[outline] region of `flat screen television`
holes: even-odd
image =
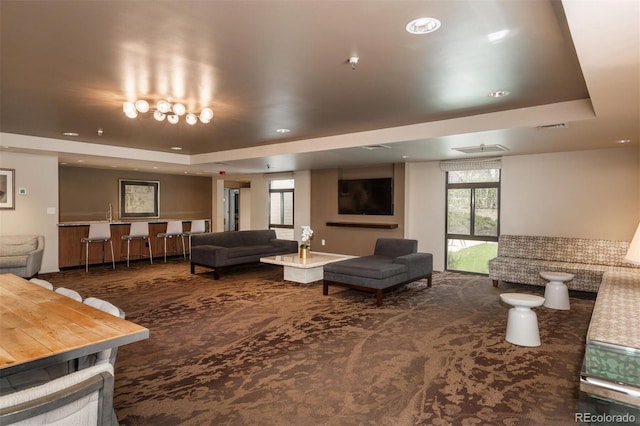
[[[360,179],[338,180],[338,214],[344,214],[367,215],[393,215],[394,208],[393,199],[393,178],[373,178],[369,179]]]

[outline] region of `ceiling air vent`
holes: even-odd
[[[555,124],[539,126],[538,125],[538,129],[555,129],[564,128],[568,127],[566,123],[557,123]]]
[[[478,146],[465,147],[455,148],[452,149],[454,150],[468,154],[475,154],[486,153],[501,152],[509,150],[501,145],[497,144],[489,145],[482,144]]]
[[[375,145],[361,146],[360,148],[370,151],[382,149],[390,149],[391,147],[386,145],[378,144],[380,145]]]

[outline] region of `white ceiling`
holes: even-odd
[[[57,155],[60,162],[75,166],[112,167],[171,173],[193,173],[233,175],[470,157],[454,148],[498,144],[508,149],[499,156],[632,146],[640,147],[640,2],[635,0],[561,1],[303,1],[102,1],[0,1],[0,150]],[[139,98],[154,100],[169,97],[194,109],[211,106],[216,114],[211,124],[159,123],[145,116],[130,120],[122,113],[122,102]],[[417,36],[404,31],[408,21],[421,16],[437,17],[443,24],[436,33]],[[487,95],[494,90],[509,90],[510,96],[495,99]],[[506,30],[506,37],[491,42],[490,35]],[[361,58],[353,70],[347,60],[354,54]],[[567,123],[564,128],[540,129],[556,123]],[[290,128],[290,134],[276,133],[277,128]],[[63,136],[64,132],[78,132],[78,137]],[[621,138],[630,140],[629,144],[616,144]],[[496,156],[491,151],[473,156]]]

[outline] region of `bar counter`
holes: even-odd
[[[59,240],[59,268],[66,268],[84,266],[84,245],[79,241],[88,236],[90,223],[111,223],[111,233],[113,244],[115,262],[126,261],[126,242],[120,238],[124,235],[128,235],[132,221],[115,221],[109,222],[103,221],[84,221],[62,222],[58,224]],[[154,259],[160,259],[163,255],[163,239],[156,237],[158,233],[165,232],[168,221],[179,220],[181,219],[148,219],[151,246]],[[147,246],[142,246],[145,242],[139,239],[134,239],[131,243],[131,260],[149,257]],[[102,245],[98,243],[89,244],[89,264],[102,264]],[[168,241],[168,253],[181,254],[182,247],[179,239]],[[105,262],[111,263],[110,250],[107,243],[105,253]],[[183,231],[190,231],[191,220],[183,220]],[[210,220],[206,218],[206,230],[211,229]]]

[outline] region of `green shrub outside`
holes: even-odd
[[[448,215],[448,233],[457,234],[469,234],[469,214],[461,212],[452,212],[450,211]],[[496,220],[489,217],[476,215],[475,220],[475,234],[483,236],[496,236],[497,224]]]

